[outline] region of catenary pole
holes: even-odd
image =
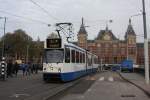
[[[147,32],[146,22],[146,18],[145,5],[145,0],[142,0],[143,10],[143,21],[144,35],[144,50],[145,64],[145,80],[146,84],[149,84],[149,62],[148,49],[148,45]]]
[[[5,33],[6,29],[6,17],[4,17],[4,30],[3,28],[4,32],[3,44],[2,53],[2,57],[5,57],[5,35],[6,31]]]

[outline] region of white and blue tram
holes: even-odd
[[[43,79],[44,81],[53,80],[60,80],[64,82],[74,80],[82,76],[92,73],[96,72],[98,68],[98,57],[95,55],[75,45],[71,43],[63,43],[61,39],[56,38],[54,39],[47,39],[45,43],[44,53],[43,70]]]

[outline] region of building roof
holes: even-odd
[[[136,35],[131,23],[131,19],[129,19],[129,24],[126,32],[125,37],[127,37],[127,35]]]
[[[94,40],[87,40],[88,43],[94,43],[96,41]]]
[[[126,43],[126,41],[122,40],[118,41],[121,43]]]
[[[103,39],[104,34],[109,34],[112,38],[114,40],[118,40],[112,32],[110,29],[109,31],[107,26],[106,29],[107,30],[100,30],[100,32],[98,34],[97,38],[95,39],[99,40]]]
[[[82,23],[80,27],[80,29],[78,33],[79,34],[87,34],[84,23],[83,18],[82,19]]]

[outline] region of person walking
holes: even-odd
[[[38,63],[36,63],[35,66],[35,73],[38,74]]]
[[[24,76],[25,75],[26,67],[25,63],[23,63],[21,64],[23,75]]]
[[[17,62],[15,62],[14,67],[14,71],[16,78],[18,73],[19,67],[19,66]]]
[[[30,75],[30,69],[31,71],[30,63],[27,63],[26,66],[26,76],[29,75]]]
[[[31,73],[32,75],[34,70],[33,67],[33,63],[30,63]]]
[[[12,75],[12,69],[13,65],[11,60],[9,60],[7,67],[7,79],[10,75],[10,77],[14,77]]]
[[[34,74],[35,72],[35,63],[32,64],[33,72]]]

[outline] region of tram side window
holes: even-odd
[[[94,57],[94,64],[97,64],[97,59],[98,58]]]
[[[75,63],[75,50],[72,50],[72,57],[71,55],[72,59],[72,63]]]
[[[70,63],[70,49],[69,48],[65,48],[65,61],[66,63]]]
[[[83,53],[80,52],[80,63],[83,63],[83,56],[82,58],[83,54]]]
[[[91,66],[92,63],[92,59],[90,55],[88,57],[88,66]]]
[[[76,63],[79,63],[79,53],[80,52],[76,51]]]
[[[83,63],[85,63],[85,54],[83,54]]]
[[[95,60],[95,64],[98,64],[98,58],[96,56]]]
[[[96,64],[96,58],[94,56],[94,64]]]

